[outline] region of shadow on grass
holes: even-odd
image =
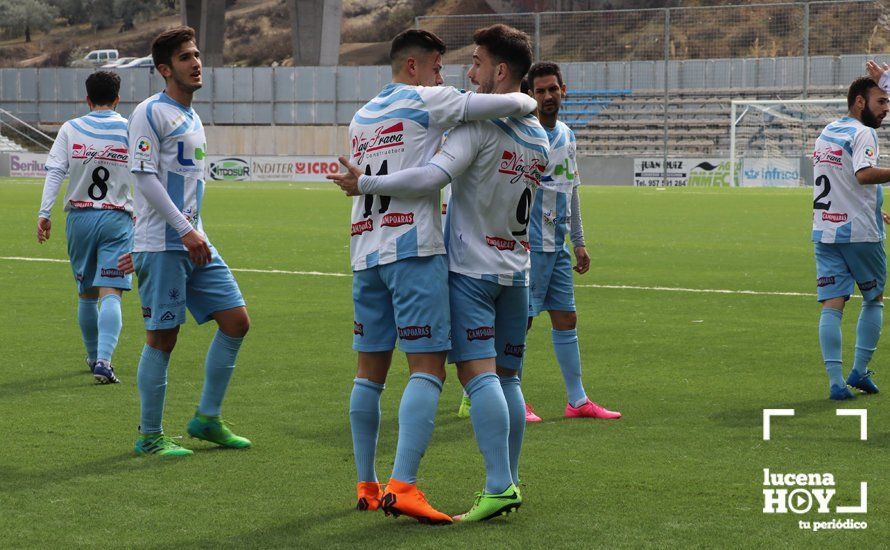
[[[456,524],[435,526],[423,525],[410,518],[387,518],[380,512],[359,512],[348,507],[335,510],[323,510],[296,518],[291,522],[262,528],[230,537],[184,541],[183,547],[217,548],[222,547],[255,548],[285,547],[296,548],[348,548],[405,546],[418,547],[440,547],[445,543],[460,541],[464,545],[473,532],[489,534],[496,529],[506,537],[516,532],[510,521],[497,519],[489,522],[460,525]]]
[[[85,369],[83,372],[69,372],[37,378],[18,379],[0,384],[0,398],[10,398],[27,394],[50,390],[67,389],[77,387],[94,385],[92,378]],[[74,378],[82,378],[84,383],[71,384],[70,380]]]
[[[783,409],[795,409],[795,416],[804,416],[810,414],[828,411],[834,411],[838,406],[838,402],[831,401],[826,398],[790,403],[765,402],[757,408],[729,409],[710,415],[709,419],[727,427],[750,428],[761,428],[763,420],[763,410],[772,408]]]
[[[117,474],[151,468],[162,467],[179,462],[175,460],[162,460],[152,457],[135,457],[133,453],[128,452],[84,463],[71,463],[59,469],[38,471],[30,471],[8,466],[0,467],[0,492],[37,491],[49,485],[68,482],[80,478],[104,474],[111,471]]]

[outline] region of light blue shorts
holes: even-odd
[[[450,363],[495,357],[497,366],[513,370],[520,370],[525,349],[528,312],[528,286],[503,286],[493,282],[473,278],[452,272],[449,276],[449,285],[452,325],[452,348],[448,358]]]
[[[423,257],[413,257],[353,272],[353,298],[354,304],[353,349],[363,352],[379,352],[393,350],[397,339],[400,350],[406,353],[428,353],[445,351],[451,348],[447,272],[447,259],[443,254]]]
[[[529,297],[529,317],[536,317],[542,311],[576,311],[574,295],[572,268],[572,259],[568,249],[564,247],[556,252],[531,252],[531,263]]]
[[[854,282],[859,288],[865,300],[873,300],[883,292],[886,280],[886,256],[883,242],[863,242],[859,243],[843,243],[837,244],[815,243],[815,251],[817,278],[817,299],[821,302],[829,299],[841,297],[849,299],[854,290]]]
[[[132,288],[132,276],[124,274],[118,267],[118,258],[132,250],[134,230],[133,222],[129,213],[117,210],[73,209],[68,214],[66,222],[66,234],[69,257],[79,294],[86,294],[90,289],[102,287],[128,290]]]
[[[246,305],[232,273],[215,248],[210,246],[212,257],[210,263],[199,267],[192,264],[187,251],[138,252],[133,254],[133,260],[142,307],[144,323],[147,330],[161,330],[175,328],[185,322],[186,307],[199,325],[212,319],[214,313]]]

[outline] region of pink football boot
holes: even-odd
[[[579,407],[574,407],[570,404],[567,404],[564,417],[568,418],[587,418],[610,419],[620,419],[622,413],[608,410],[594,402],[588,399],[587,402]]]
[[[541,422],[542,420],[534,411],[531,405],[527,402],[525,403],[526,419],[526,423],[532,423]]]

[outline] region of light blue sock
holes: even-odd
[[[235,367],[236,360],[243,338],[236,338],[228,336],[217,330],[208,350],[205,361],[205,376],[203,388],[198,410],[200,414],[211,416],[220,416],[222,402]]]
[[[522,393],[520,380],[518,376],[500,377],[500,383],[508,407],[509,417],[509,434],[508,438],[509,448],[509,455],[512,481],[515,485],[519,486],[519,462],[526,423],[525,399]]]
[[[433,375],[425,373],[416,373],[411,375],[402,396],[399,411],[399,426],[398,441],[392,477],[406,483],[416,483],[420,461],[428,446],[434,427],[434,422],[443,383]]]
[[[582,405],[588,400],[581,378],[581,361],[577,333],[576,329],[562,331],[553,329],[552,338],[555,354],[563,376],[569,403],[575,407]]]
[[[163,412],[167,385],[167,372],[170,355],[161,351],[145,345],[142,352],[137,372],[137,384],[140,395],[141,409],[140,432],[146,434],[161,433]]]
[[[93,298],[79,298],[78,309],[78,320],[82,334],[83,341],[86,349],[88,359],[93,362],[97,359],[98,327],[98,300]]]
[[[865,374],[868,365],[876,349],[881,334],[883,318],[883,301],[864,301],[858,321],[853,370],[861,375]]]
[[[97,359],[105,361],[110,364],[115,349],[118,341],[122,325],[121,302],[121,297],[115,294],[110,294],[105,296],[99,301],[100,305],[98,316],[98,334]]]
[[[483,456],[486,467],[486,479],[485,492],[492,494],[499,494],[506,490],[512,482],[509,453],[509,438],[510,424],[508,406],[497,375],[492,372],[476,375],[467,383],[466,388],[472,402],[471,417],[477,444]]]
[[[824,362],[831,386],[845,387],[845,382],[842,371],[842,334],[841,329],[842,311],[833,308],[823,307],[821,314],[819,326],[819,338]]]
[[[378,481],[375,468],[375,459],[380,420],[380,398],[385,386],[367,379],[355,378],[350,400],[350,408],[349,413],[353,442],[354,456],[359,482],[374,482]]]

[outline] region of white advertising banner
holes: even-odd
[[[636,158],[634,162],[634,186],[729,186],[731,181],[730,174],[730,163],[728,159],[705,158],[667,158],[667,179],[664,178],[664,158]]]
[[[327,174],[340,172],[340,165],[336,157],[296,156],[234,156],[208,156],[205,162],[208,180],[229,181],[284,181],[307,182],[323,182]]]
[[[24,177],[45,178],[46,174],[45,165],[47,158],[47,154],[25,153],[9,153],[9,173],[11,177]]]
[[[742,162],[742,169],[739,179],[740,187],[791,187],[803,185],[799,158],[783,158],[745,158]]]

